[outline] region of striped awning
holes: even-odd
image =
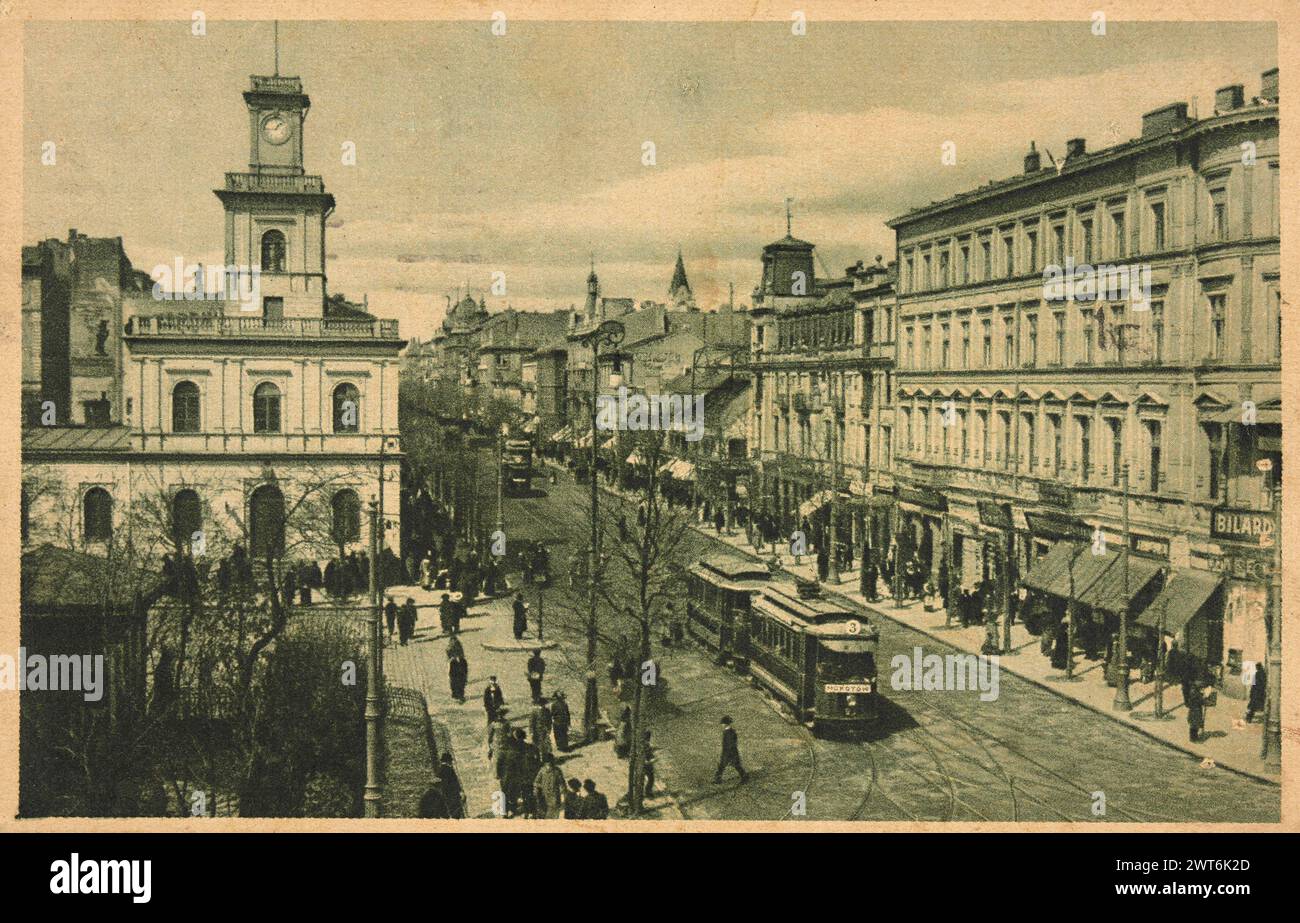
[[[1222,583],[1222,579],[1219,575],[1179,568],[1173,572],[1165,586],[1149,607],[1138,617],[1137,624],[1157,629],[1167,634],[1177,634],[1199,613]]]

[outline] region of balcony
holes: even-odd
[[[250,192],[324,194],[324,186],[322,177],[315,175],[283,175],[259,173],[229,172],[225,174],[225,190],[233,192]]]
[[[808,396],[802,392],[796,392],[793,396],[793,406],[795,411],[799,413],[810,413],[812,409],[810,400]]]
[[[139,317],[128,319],[125,337],[158,337],[179,338],[202,337],[315,338],[395,340],[399,338],[397,320],[328,319],[324,318],[266,318],[259,316],[244,317],[206,314],[179,314]]]

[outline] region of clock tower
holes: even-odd
[[[304,174],[303,129],[310,102],[299,77],[277,76],[252,76],[250,88],[243,95],[249,113],[250,149],[248,172],[226,173],[224,188],[214,191],[225,208],[225,260],[228,267],[260,268],[260,303],[249,306],[227,301],[226,313],[247,313],[250,306],[271,323],[279,318],[324,317],[326,295],[325,250],[326,221],[334,208],[334,198],[325,191],[322,177]]]

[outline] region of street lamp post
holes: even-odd
[[[379,547],[379,515],[378,502],[371,500],[369,514],[370,538],[372,561],[369,578],[371,601],[367,622],[367,636],[368,656],[365,712],[366,732],[366,780],[364,792],[364,817],[377,818],[381,816],[382,800],[382,784],[380,780],[380,749],[382,745],[382,711],[380,697],[381,668],[379,664],[380,610],[378,577],[374,559]]]
[[[1266,487],[1269,491],[1274,524],[1273,540],[1273,565],[1267,598],[1268,608],[1268,642],[1266,684],[1266,707],[1262,741],[1262,757],[1269,768],[1281,771],[1281,719],[1280,712],[1282,657],[1281,538],[1281,495],[1275,470],[1271,466],[1264,471]]]
[[[505,435],[508,428],[507,424],[503,423],[498,437],[497,448],[497,495],[496,522],[495,527],[497,531],[504,532],[503,498],[504,494],[504,465]]]
[[[1129,691],[1129,670],[1127,646],[1128,641],[1129,595],[1129,547],[1131,542],[1129,531],[1129,463],[1125,461],[1122,468],[1123,500],[1123,545],[1121,549],[1122,584],[1123,595],[1119,629],[1116,691],[1113,703],[1114,710],[1129,711],[1132,707]]]
[[[597,570],[599,562],[599,535],[597,466],[598,452],[597,429],[597,408],[599,393],[599,362],[602,347],[616,350],[626,336],[623,324],[617,321],[606,321],[580,338],[579,343],[592,349],[592,385],[590,414],[591,458],[590,472],[591,532],[590,561],[588,577],[589,607],[587,629],[587,648],[584,708],[584,739],[589,743],[594,742],[598,731],[598,703],[597,668],[598,646],[597,617]]]

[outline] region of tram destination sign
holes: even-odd
[[[1215,509],[1212,515],[1211,532],[1212,538],[1234,541],[1258,543],[1272,539],[1275,524],[1271,513],[1258,511],[1225,509]]]
[[[824,688],[824,692],[828,694],[869,694],[872,690],[871,683],[840,683],[836,684],[825,684]]]

